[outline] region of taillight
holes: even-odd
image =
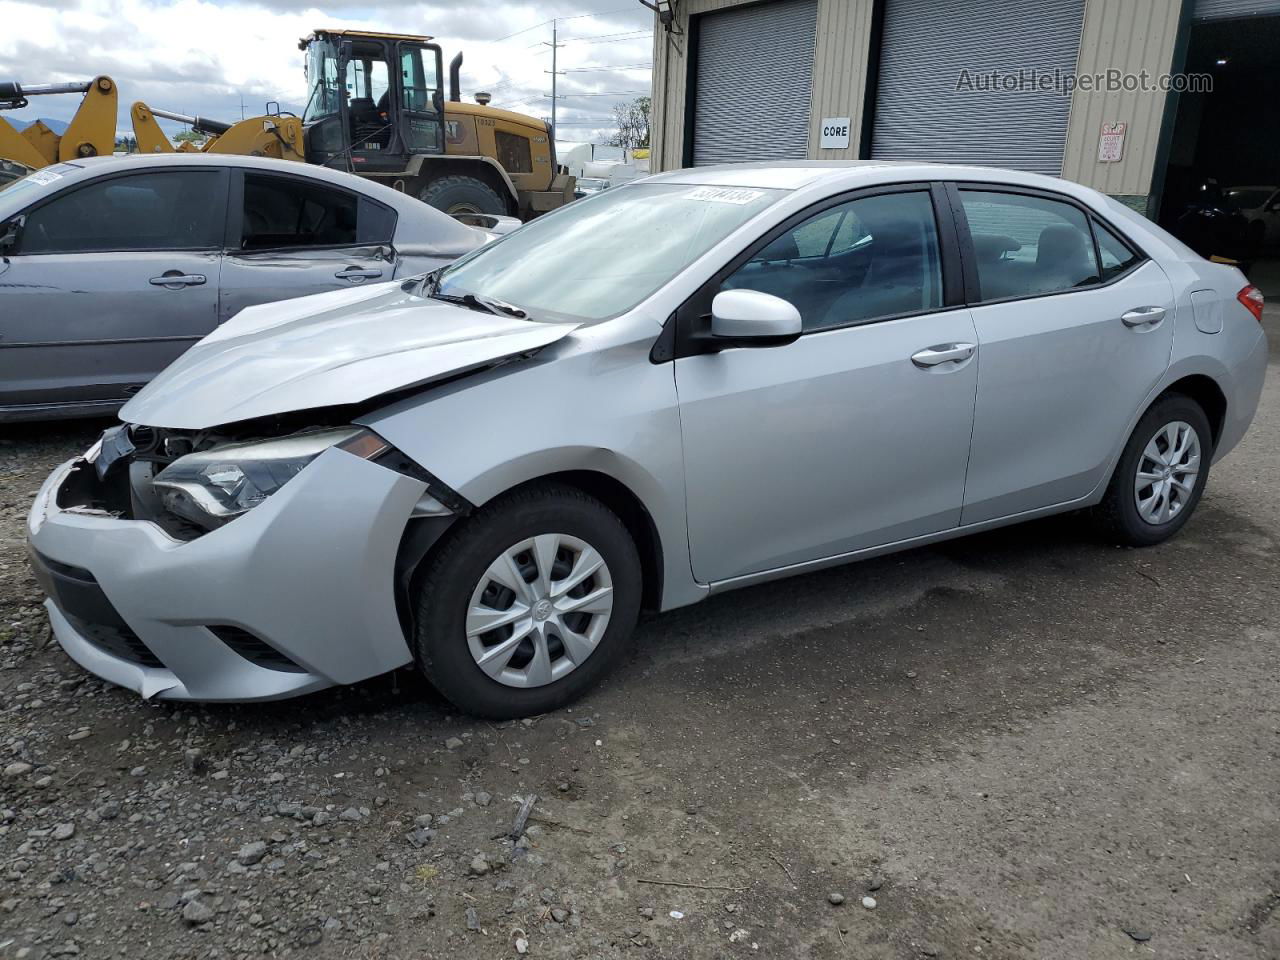
[[[1248,285],[1237,293],[1237,299],[1255,318],[1261,324],[1265,300],[1262,292],[1253,285]]]

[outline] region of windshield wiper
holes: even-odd
[[[528,315],[523,309],[495,298],[483,297],[470,293],[458,296],[431,292],[427,295],[434,299],[457,304],[473,309],[485,311],[501,316],[508,316],[518,319],[525,319]]]

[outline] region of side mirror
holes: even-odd
[[[726,290],[716,295],[712,303],[711,335],[717,341],[726,341],[723,345],[754,346],[774,346],[793,342],[802,333],[802,318],[796,307],[788,301],[773,295],[749,289]]]
[[[25,220],[25,216],[19,215],[0,225],[0,254],[9,254],[17,247]]]

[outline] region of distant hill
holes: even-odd
[[[13,123],[20,131],[33,123],[41,120],[45,125],[57,135],[61,135],[65,132],[69,125],[67,122],[45,117],[40,117],[30,120],[15,119]]]

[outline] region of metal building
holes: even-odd
[[[1202,173],[1229,182],[1267,182],[1268,171],[1243,171],[1230,151],[1198,150],[1207,105],[1225,102],[1206,89],[1161,88],[1161,84],[1201,84],[1187,72],[1204,67],[1209,84],[1254,72],[1265,79],[1229,85],[1235,102],[1256,88],[1267,89],[1280,66],[1280,0],[901,0],[673,0],[658,4],[653,76],[652,169],[754,159],[900,159],[969,162],[1048,173],[1087,184],[1155,216],[1167,185]],[[1263,118],[1263,141],[1275,158],[1280,129]],[[1259,115],[1275,116],[1273,97],[1259,93]]]

